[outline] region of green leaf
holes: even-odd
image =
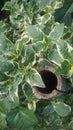
[[[55,20],[62,23],[65,23],[65,25],[70,26],[72,22],[72,19],[71,14],[73,11],[73,0],[68,1],[70,0],[64,0],[63,4],[62,2],[63,6],[62,7],[58,9],[55,13]]]
[[[14,93],[13,95],[9,95],[4,99],[4,103],[6,108],[8,111],[17,107],[17,105],[14,99],[15,98],[11,96],[14,96]]]
[[[52,5],[57,1],[55,0],[38,0],[39,10],[43,10],[50,5]]]
[[[41,42],[37,41],[39,42],[33,43],[33,45],[32,45],[35,51],[35,53],[39,53],[45,49],[45,43],[40,41]]]
[[[47,13],[42,16],[38,16],[37,23],[38,23],[38,27],[40,27],[40,29],[44,29],[44,28],[49,21],[50,23],[51,16],[50,18],[50,13]]]
[[[14,93],[12,92],[4,99],[4,103],[7,110],[10,110],[15,108],[18,107],[19,103],[19,98],[16,90]]]
[[[2,130],[6,128],[7,127],[6,116],[6,115],[0,112],[0,129]]]
[[[45,7],[49,5],[49,1],[47,0],[43,1],[45,0],[39,0],[39,9],[42,10],[45,8],[47,8]]]
[[[67,42],[63,40],[58,40],[60,41],[56,43],[58,44],[56,44],[58,53],[65,59],[68,59],[72,57],[71,54],[73,50],[73,49]]]
[[[7,114],[7,122],[9,126],[15,128],[19,129],[23,129],[28,128],[37,124],[37,122],[38,122],[36,117],[33,112],[24,108],[20,108],[18,111],[18,109],[11,111]]]
[[[70,121],[69,125],[69,129],[73,129],[73,120],[71,121]]]
[[[24,83],[23,88],[23,92],[25,96],[29,98],[29,100],[32,100],[32,96],[33,96],[31,87],[30,86],[28,83]]]
[[[52,103],[54,109],[57,113],[59,115],[63,117],[68,116],[71,111],[71,107],[68,105],[64,103],[60,102],[56,103]]]
[[[63,35],[64,28],[64,24],[57,24],[54,28],[54,30],[53,28],[49,35],[49,37],[52,41],[56,41],[60,39]]]
[[[6,57],[2,54],[0,54],[0,62],[7,61],[7,57]]]
[[[41,30],[37,27],[35,25],[31,25],[27,27],[27,31],[30,37],[33,41],[42,41],[43,39],[43,34]]]
[[[53,63],[57,64],[61,64],[61,63],[63,60],[63,58],[55,48],[52,52],[51,54],[51,51],[48,55],[48,59],[50,59]]]
[[[9,28],[8,24],[7,26],[3,21],[0,21],[0,34],[7,32]]]
[[[29,70],[28,74],[26,76],[26,80],[31,86],[35,86],[39,87],[44,88],[45,86],[40,75],[37,70],[33,69],[32,69],[30,70]]]
[[[1,73],[5,72],[3,73],[8,72],[12,72],[14,69],[14,65],[8,61],[0,61],[0,71]]]
[[[4,84],[0,84],[0,100],[5,99],[3,98],[7,97],[8,91],[8,86]],[[1,83],[3,83],[2,81]]]
[[[3,34],[0,34],[0,51],[4,51],[4,53],[7,52],[12,51],[13,53],[14,49],[15,51],[13,43]]]
[[[39,68],[43,66],[47,66],[54,67],[52,63],[48,62],[50,61],[44,58],[41,58],[38,62],[37,67],[38,65],[38,69]]]
[[[54,120],[52,124],[52,128],[54,128],[56,130],[56,129],[59,130],[63,130],[61,129],[62,127],[62,120],[61,119],[57,119],[55,120]]]
[[[17,22],[17,19],[12,16],[10,16],[10,21],[13,27],[17,29],[19,29],[20,28],[22,24],[19,22]]]
[[[0,82],[5,81],[9,78],[7,75],[1,72],[0,75]]]
[[[1,102],[0,100],[0,112],[6,114],[7,112],[7,110],[3,99]]]
[[[58,74],[67,76],[69,74],[71,67],[71,66],[68,60],[64,60],[61,64],[61,66],[56,69],[56,73]]]
[[[32,45],[29,45],[25,46],[24,50],[25,48],[25,57],[24,55],[25,59],[24,65],[26,65],[33,62],[35,57],[35,55],[34,51],[32,47]]]
[[[3,63],[1,60],[0,65],[0,72],[7,72],[10,65],[9,63],[4,61]],[[11,67],[10,66],[10,68],[11,68]]]
[[[21,82],[22,81],[20,77],[15,77],[13,82],[14,83],[10,85],[12,85],[12,89],[9,91],[9,95],[5,98],[4,102],[7,109],[10,110],[11,109],[19,106],[19,99],[18,90],[18,86]]]
[[[52,105],[51,104],[47,106],[46,106],[43,111],[44,116],[48,116],[54,112],[54,109]]]
[[[10,11],[10,10],[14,9],[13,4],[15,2],[11,1],[9,3],[9,1],[5,3],[3,9],[6,10]]]

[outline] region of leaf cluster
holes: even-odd
[[[71,113],[71,107],[73,107],[69,102],[69,99],[67,103],[68,96],[64,98],[60,99],[60,98],[53,99],[46,101],[42,101],[35,98],[32,92],[32,86],[36,86],[44,88],[45,86],[40,75],[37,71],[38,67],[45,66],[53,66],[55,69],[55,73],[69,79],[70,81],[70,86],[66,86],[68,87],[72,87],[73,83],[73,42],[72,44],[73,38],[73,24],[72,17],[73,1],[71,0],[69,4],[70,5],[66,4],[66,0],[60,0],[62,1],[56,0],[11,0],[9,1],[4,1],[4,6],[3,6],[1,11],[3,10],[7,12],[8,12],[8,14],[7,18],[0,20],[0,130],[25,130],[23,129],[30,130],[39,130],[47,130],[48,127],[50,130],[59,129],[57,130],[62,130],[63,128],[68,129],[73,129],[73,119]],[[67,122],[69,119],[68,128],[66,125],[65,119],[66,119]],[[72,96],[69,97],[72,103]],[[65,118],[69,116],[71,118]]]

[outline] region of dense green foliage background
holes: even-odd
[[[67,95],[46,100],[39,100],[33,95],[31,87],[35,84],[36,86],[40,86],[44,87],[44,84],[39,73],[35,70],[39,67],[44,66],[53,66],[57,75],[60,75],[66,79],[67,83],[66,88],[73,88],[73,0],[17,0],[0,0],[0,130],[57,130],[73,130],[73,94],[71,93]]]

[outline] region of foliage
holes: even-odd
[[[66,78],[70,81],[70,86],[68,83],[67,88],[72,87],[73,83],[73,18],[72,14],[73,6],[73,1],[71,0],[69,2],[65,0],[23,0],[12,0],[8,1],[4,1],[4,5],[2,9],[10,14],[6,18],[0,21],[0,130],[25,130],[23,129],[30,130],[47,130],[49,127],[49,130],[60,130],[64,129],[69,130],[73,129],[73,113],[71,109],[73,108],[72,101],[73,103],[73,95],[58,97],[45,101],[36,99],[33,94],[31,89],[34,85],[44,87],[44,84],[40,75],[37,71],[37,67],[51,64],[55,69],[55,73],[61,75]]]

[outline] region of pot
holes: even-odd
[[[39,99],[47,99],[58,96],[65,94],[63,93],[65,89],[65,83],[63,79],[60,75],[57,75],[53,72],[55,71],[54,68],[45,66],[46,67],[41,67],[36,70],[39,72],[39,73],[45,85],[45,88],[41,88],[41,86],[37,87],[38,86],[32,86],[32,90],[35,97]]]

